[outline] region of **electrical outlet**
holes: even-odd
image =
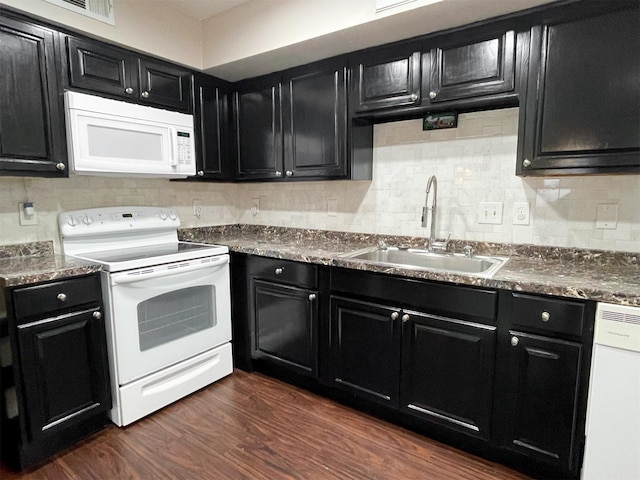
[[[328,198],[327,201],[327,215],[331,217],[333,217],[337,216],[337,199]]]
[[[478,223],[483,224],[502,224],[503,212],[503,202],[480,202],[479,206],[478,217]]]
[[[198,199],[194,199],[192,202],[193,208],[193,215],[197,217],[197,218],[201,218],[203,214],[204,210],[203,207],[202,200]]]
[[[256,216],[260,211],[260,199],[258,198],[253,198],[251,202],[251,206],[250,209],[252,216]]]
[[[35,209],[35,203],[31,202],[20,202],[19,205],[19,222],[21,226],[36,225],[38,224],[37,213]]]
[[[529,225],[530,221],[530,208],[528,202],[514,202],[513,213],[513,225]]]
[[[618,204],[598,204],[596,212],[596,229],[616,229],[617,225],[618,208]]]

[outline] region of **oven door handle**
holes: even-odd
[[[223,255],[218,258],[216,258],[209,262],[186,266],[160,270],[147,273],[133,274],[129,273],[123,274],[111,274],[111,281],[112,285],[127,284],[139,282],[156,278],[191,272],[203,269],[212,268],[217,269],[222,266],[228,264],[229,260],[227,255]]]

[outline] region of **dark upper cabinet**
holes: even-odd
[[[610,2],[612,8],[635,4],[633,8],[577,19],[575,14],[564,21],[549,22],[531,29],[531,55],[526,103],[521,103],[517,175],[541,175],[640,172],[640,51],[640,16],[637,2]]]
[[[226,83],[213,77],[202,74],[194,74],[194,119],[196,160],[196,179],[211,180],[225,180],[231,177],[231,164],[229,156],[229,95],[230,89]]]
[[[347,104],[346,67],[342,58],[320,62],[240,83],[233,96],[233,121],[235,133],[236,165],[236,179],[241,180],[260,180],[281,179],[286,180],[343,178],[362,179],[371,178],[372,148],[367,139],[372,136],[371,126],[351,126],[347,120]]]
[[[402,409],[433,423],[489,441],[490,436],[491,410],[493,391],[497,326],[482,324],[411,311],[403,310],[401,401]]]
[[[187,112],[192,111],[192,72],[172,64],[144,57],[130,51],[96,41],[69,36],[66,37],[70,86],[115,96],[136,101],[138,103]]]
[[[282,153],[283,149],[281,115],[281,85],[278,77],[269,77],[254,81],[244,82],[233,94],[233,120],[235,132],[236,176],[238,180],[265,179],[282,178],[283,174]]]
[[[441,102],[513,92],[515,85],[515,34],[513,30],[505,32],[472,32],[447,36],[433,40],[433,48],[426,44],[424,51],[430,51],[423,60],[428,64],[428,74],[423,74],[423,104],[436,104]]]
[[[412,43],[389,47],[377,48],[358,55],[350,59],[351,78],[352,85],[351,92],[352,111],[357,114],[386,109],[411,106],[419,104],[421,96],[421,57],[419,45]]]
[[[54,31],[0,15],[0,63],[2,70],[0,77],[0,175],[25,175],[59,177],[67,175],[66,143],[65,139],[63,106],[58,87],[56,69],[56,55],[57,35]]]

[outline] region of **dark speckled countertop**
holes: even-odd
[[[100,270],[100,265],[65,256],[55,254],[53,250],[53,242],[49,241],[33,242],[17,245],[0,246],[0,287],[11,287],[25,285],[91,273]]]
[[[284,259],[364,270],[416,278],[493,288],[497,288],[583,299],[587,299],[616,304],[640,306],[640,253],[633,253],[519,245],[499,244],[451,240],[447,251],[460,252],[466,244],[472,246],[474,254],[506,256],[511,258],[491,279],[472,275],[383,266],[364,261],[340,257],[345,253],[377,245],[381,239],[391,246],[401,245],[425,249],[428,243],[425,238],[359,234],[341,232],[244,225],[205,227],[179,230],[180,240],[227,245],[231,251]]]

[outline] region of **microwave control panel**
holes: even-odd
[[[178,152],[177,160],[179,165],[188,165],[192,164],[194,151],[193,142],[192,136],[190,132],[177,131],[177,154]]]

